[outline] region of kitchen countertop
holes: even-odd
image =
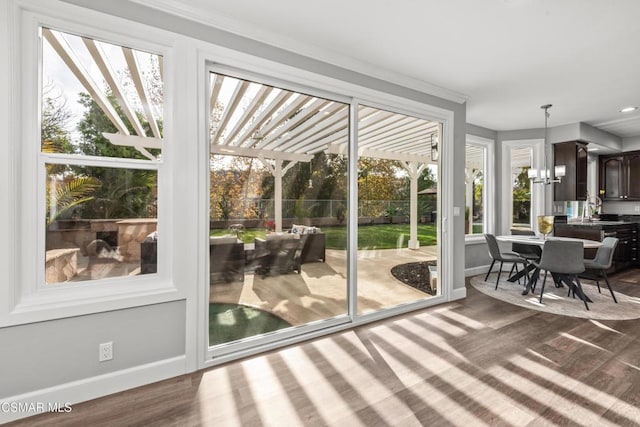
[[[628,224],[633,224],[636,222],[622,221],[601,221],[595,220],[597,221],[572,222],[564,223],[556,223],[555,226],[563,226],[592,228],[618,226]]]

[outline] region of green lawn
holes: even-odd
[[[409,239],[409,224],[380,224],[378,225],[361,225],[358,229],[358,249],[390,249],[400,247],[406,247]],[[347,230],[345,225],[338,227],[325,227],[321,229],[326,235],[326,247],[329,249],[345,249],[347,240],[346,236]],[[418,224],[418,238],[421,246],[428,246],[437,244],[436,227],[432,224]],[[253,243],[255,237],[265,238],[265,233],[264,229],[247,229],[240,235],[244,243]],[[218,236],[227,234],[228,230],[211,230],[211,236]]]

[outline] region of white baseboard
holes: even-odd
[[[469,268],[465,269],[465,277],[475,276],[476,275],[486,273],[489,269],[489,265],[483,265],[485,266],[481,266]]]
[[[0,424],[49,411],[48,404],[58,402],[62,410],[66,404],[73,404],[90,400],[177,376],[186,373],[186,356],[179,356],[168,359],[110,373],[67,383],[28,393],[0,399]],[[26,404],[28,409],[13,411],[18,403]]]
[[[451,295],[451,301],[466,298],[466,287],[461,287],[463,288],[457,288],[452,290]]]

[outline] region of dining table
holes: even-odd
[[[546,241],[553,240],[572,242],[582,242],[584,249],[596,249],[602,246],[602,242],[586,239],[566,237],[547,236],[546,238],[541,236],[517,235],[498,235],[495,239],[501,242],[513,243],[531,245],[543,247]],[[521,295],[526,295],[530,292],[537,281],[539,276],[539,270],[534,264],[528,264],[527,267],[509,278],[508,282],[515,282],[532,272]],[[577,291],[578,296],[582,299],[586,299],[589,303],[591,301],[587,296]],[[556,284],[562,284],[558,278],[554,277]]]

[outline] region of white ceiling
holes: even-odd
[[[623,114],[618,111],[624,106],[640,106],[640,2],[636,0],[436,0],[324,0],[320,2],[301,2],[297,0],[275,0],[264,2],[245,0],[224,1],[196,0],[151,0],[144,3],[271,44],[374,75],[438,86],[468,97],[467,122],[496,130],[511,130],[543,127],[544,115],[539,106],[548,103],[553,104],[549,125],[554,126],[578,122],[584,122],[622,137],[640,136],[640,112]]]

